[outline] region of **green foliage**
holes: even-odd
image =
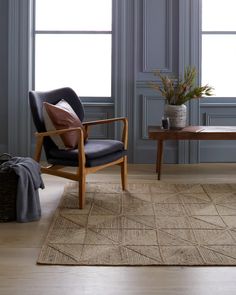
[[[154,71],[154,75],[160,79],[160,83],[156,82],[151,82],[151,87],[155,90],[160,91],[162,96],[167,100],[168,104],[173,105],[181,105],[192,99],[198,99],[204,96],[211,96],[213,95],[212,91],[213,89],[210,85],[198,86],[195,85],[195,80],[197,72],[195,67],[187,67],[184,74],[184,78],[182,79],[171,78],[167,76],[163,75],[158,71]]]

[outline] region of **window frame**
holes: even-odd
[[[202,21],[203,23],[203,1],[205,0],[200,0],[201,2],[201,30],[200,28],[201,42],[200,46],[201,48],[200,52],[201,54],[201,66],[200,64],[201,70],[201,74],[200,76],[202,81],[203,65],[202,59],[203,53],[203,45],[202,47],[203,40],[203,36],[206,35],[210,36],[219,35],[224,36],[231,35],[235,35],[236,37],[236,31],[230,30],[232,31],[226,30],[203,30]],[[226,96],[212,95],[214,96],[210,99],[212,100],[212,98],[215,99],[224,99],[224,102],[228,102],[228,100],[230,101],[236,97],[236,93],[235,92],[235,96]],[[213,86],[214,88],[214,85]]]
[[[36,0],[32,0],[33,2],[33,17],[32,40],[32,89],[35,89],[35,78],[36,80],[35,74],[36,66],[35,68],[36,58],[36,35],[51,35],[49,34],[58,35],[80,35],[84,34],[91,35],[98,35],[100,34],[111,35],[111,75],[110,80],[111,92],[111,96],[80,96],[82,101],[98,103],[103,102],[114,103],[113,95],[114,81],[113,77],[114,67],[114,45],[113,47],[114,39],[114,26],[115,6],[114,4],[115,0],[111,0],[112,2],[112,10],[111,14],[112,20],[111,29],[110,31],[98,30],[42,30],[36,30]]]

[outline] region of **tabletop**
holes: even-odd
[[[149,126],[148,129],[149,138],[159,140],[167,140],[171,139],[176,140],[195,140],[193,139],[200,140],[236,140],[236,126],[188,126],[182,129],[164,129],[159,126]]]

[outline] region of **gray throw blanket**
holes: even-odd
[[[44,188],[44,184],[40,172],[40,165],[35,161],[31,158],[25,157],[14,157],[0,165],[0,169],[6,171],[13,170],[19,176],[17,189],[16,204],[16,221],[21,222],[27,222],[32,221],[39,220],[41,216],[41,210],[39,197],[38,188]]]

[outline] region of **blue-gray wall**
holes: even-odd
[[[129,116],[129,161],[137,163],[154,163],[156,155],[156,143],[148,139],[147,129],[148,125],[159,124],[163,113],[164,99],[150,88],[150,83],[153,79],[152,70],[159,69],[171,75],[182,75],[186,66],[190,64],[194,65],[200,70],[201,65],[200,54],[200,0],[114,0],[113,43],[113,91],[111,100],[103,99],[92,99],[84,100],[86,113],[86,120],[102,119],[114,116]],[[15,154],[25,155],[32,154],[34,145],[33,134],[33,128],[29,125],[30,117],[27,98],[28,89],[32,87],[30,38],[29,24],[31,23],[32,0],[0,0],[0,66],[0,152],[5,150]],[[216,162],[221,161],[236,162],[236,142],[181,142],[177,143],[173,141],[166,144],[165,149],[165,163],[172,163]],[[234,98],[224,99],[212,98],[207,100],[191,102],[188,106],[188,124],[219,125],[236,125],[236,106]],[[120,134],[116,126],[108,126],[102,125],[93,130],[93,136],[98,138],[113,137],[118,137]]]
[[[0,45],[1,43],[0,50],[0,153],[7,150],[8,132],[8,115],[7,117],[8,111],[8,55],[8,0],[1,0],[0,3]]]

